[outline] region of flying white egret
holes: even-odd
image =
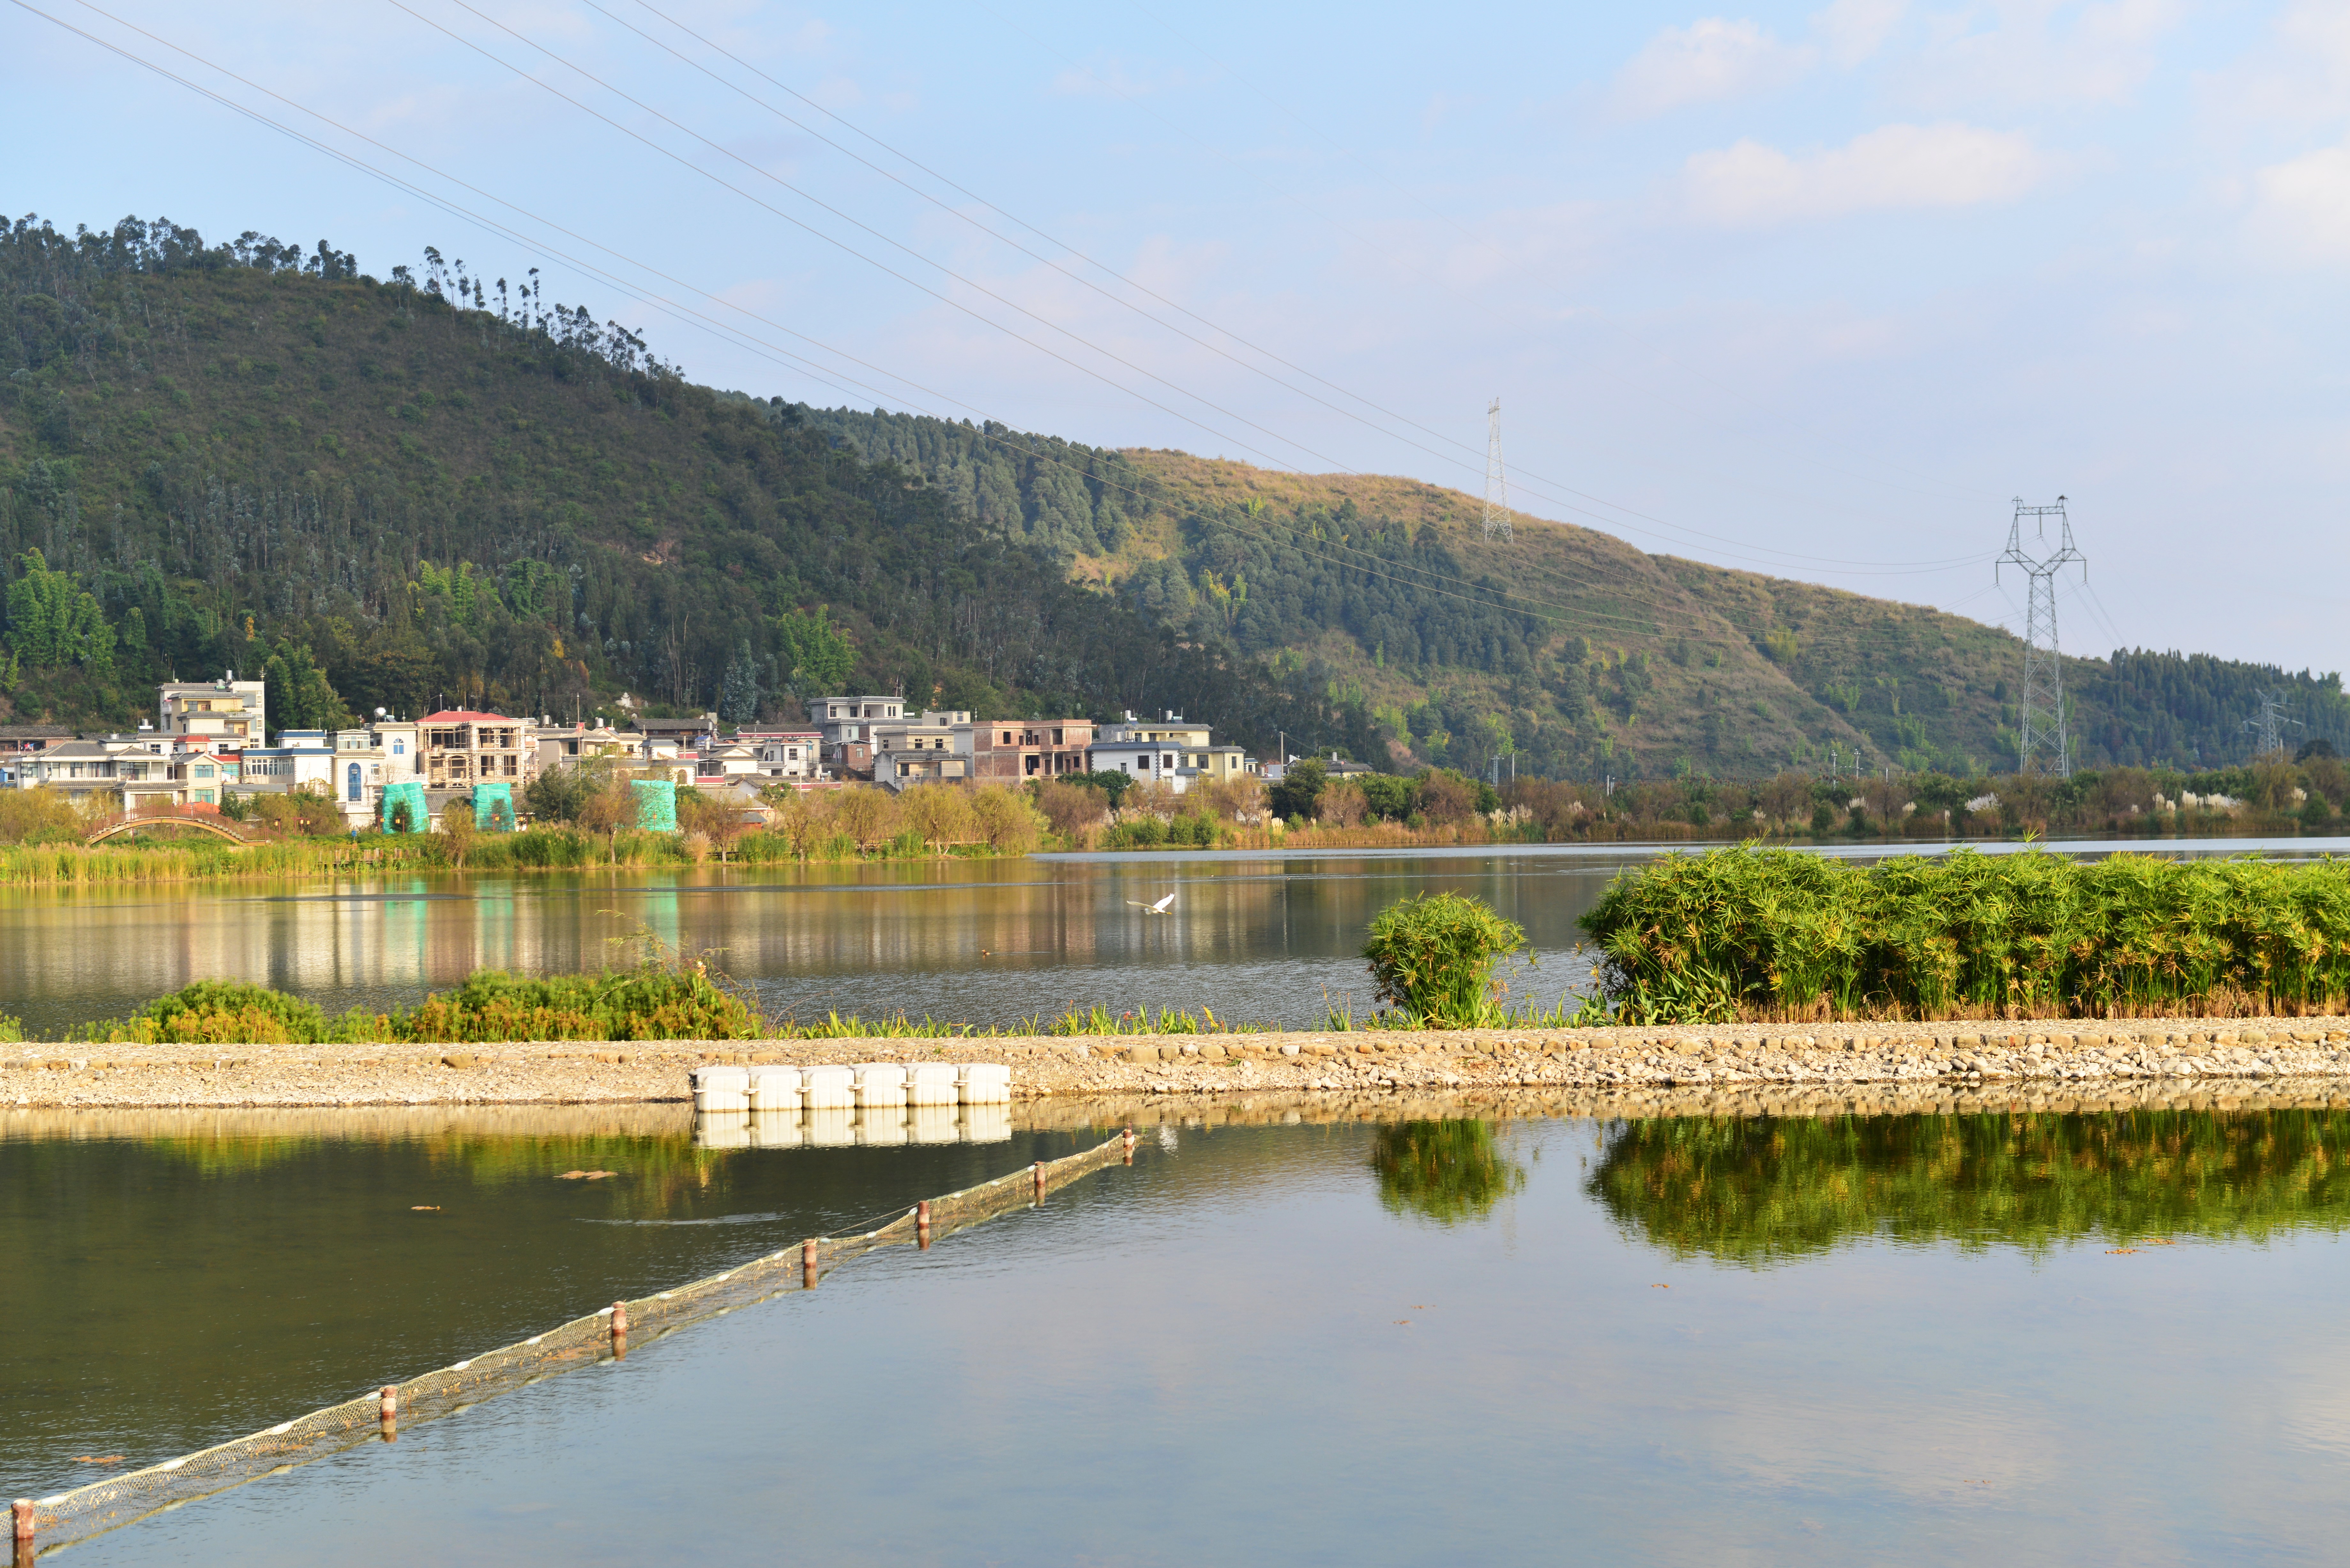
[[[1135,900],[1125,901],[1131,907],[1141,908],[1152,913],[1159,914],[1167,913],[1177,895],[1170,893],[1154,903],[1145,903]]]

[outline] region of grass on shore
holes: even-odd
[[[149,837],[91,846],[75,842],[0,846],[0,888],[132,886],[249,879],[285,879],[389,872],[512,871],[678,867],[706,864],[720,853],[692,835],[628,830],[607,836],[561,826],[473,836],[460,847],[448,836],[365,833],[352,836],[296,838],[244,847],[166,828]],[[995,853],[983,846],[936,847],[905,835],[866,850],[844,834],[797,848],[780,832],[747,833],[723,852],[727,864],[757,865],[983,857]]]

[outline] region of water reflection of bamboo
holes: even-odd
[[[2178,1235],[2258,1240],[2293,1229],[2338,1231],[2350,1225],[2350,1113],[2326,1108],[2222,1112],[2163,1110],[2113,1113],[1758,1118],[1701,1116],[1631,1120],[1617,1127],[1587,1185],[1626,1231],[1675,1253],[1759,1265],[1877,1238],[1978,1250],[1998,1243],[2034,1252],[2074,1241]]]
[[[1523,1168],[1498,1150],[1491,1125],[1482,1119],[1448,1118],[1405,1121],[1378,1128],[1370,1162],[1378,1178],[1382,1202],[1391,1212],[1413,1212],[1446,1224],[1486,1216],[1500,1199],[1521,1189],[1527,1179]]]

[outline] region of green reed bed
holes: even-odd
[[[1901,857],[1871,867],[1749,846],[1666,858],[1621,877],[1581,922],[1601,952],[1599,983],[1613,1021],[1636,1024],[1804,1019],[2286,1014],[2342,1010],[2350,1001],[2350,864],[2338,861],[2172,860],[2128,854],[2086,862],[2038,851],[1993,857],[1965,849],[1939,857]]]

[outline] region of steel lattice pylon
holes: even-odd
[[[1483,535],[1488,540],[1512,540],[1513,535],[1506,497],[1506,487],[1501,445],[1500,400],[1496,397],[1489,406],[1489,439],[1485,496],[1483,513]]]
[[[2016,497],[2009,543],[1998,565],[2017,565],[2029,577],[2024,668],[2019,722],[2019,773],[2031,773],[2036,753],[2049,753],[2048,769],[2060,777],[2070,777],[2071,764],[2063,698],[2054,588],[2055,575],[2066,563],[2082,563],[2085,578],[2085,559],[2074,547],[2065,510],[2066,498],[2060,496],[2054,505],[2028,506]],[[2036,559],[2025,552],[2021,536],[2021,524],[2027,515],[2036,520],[2036,536],[2044,548],[2046,520],[2053,516],[2060,523],[2060,540],[2055,553]]]

